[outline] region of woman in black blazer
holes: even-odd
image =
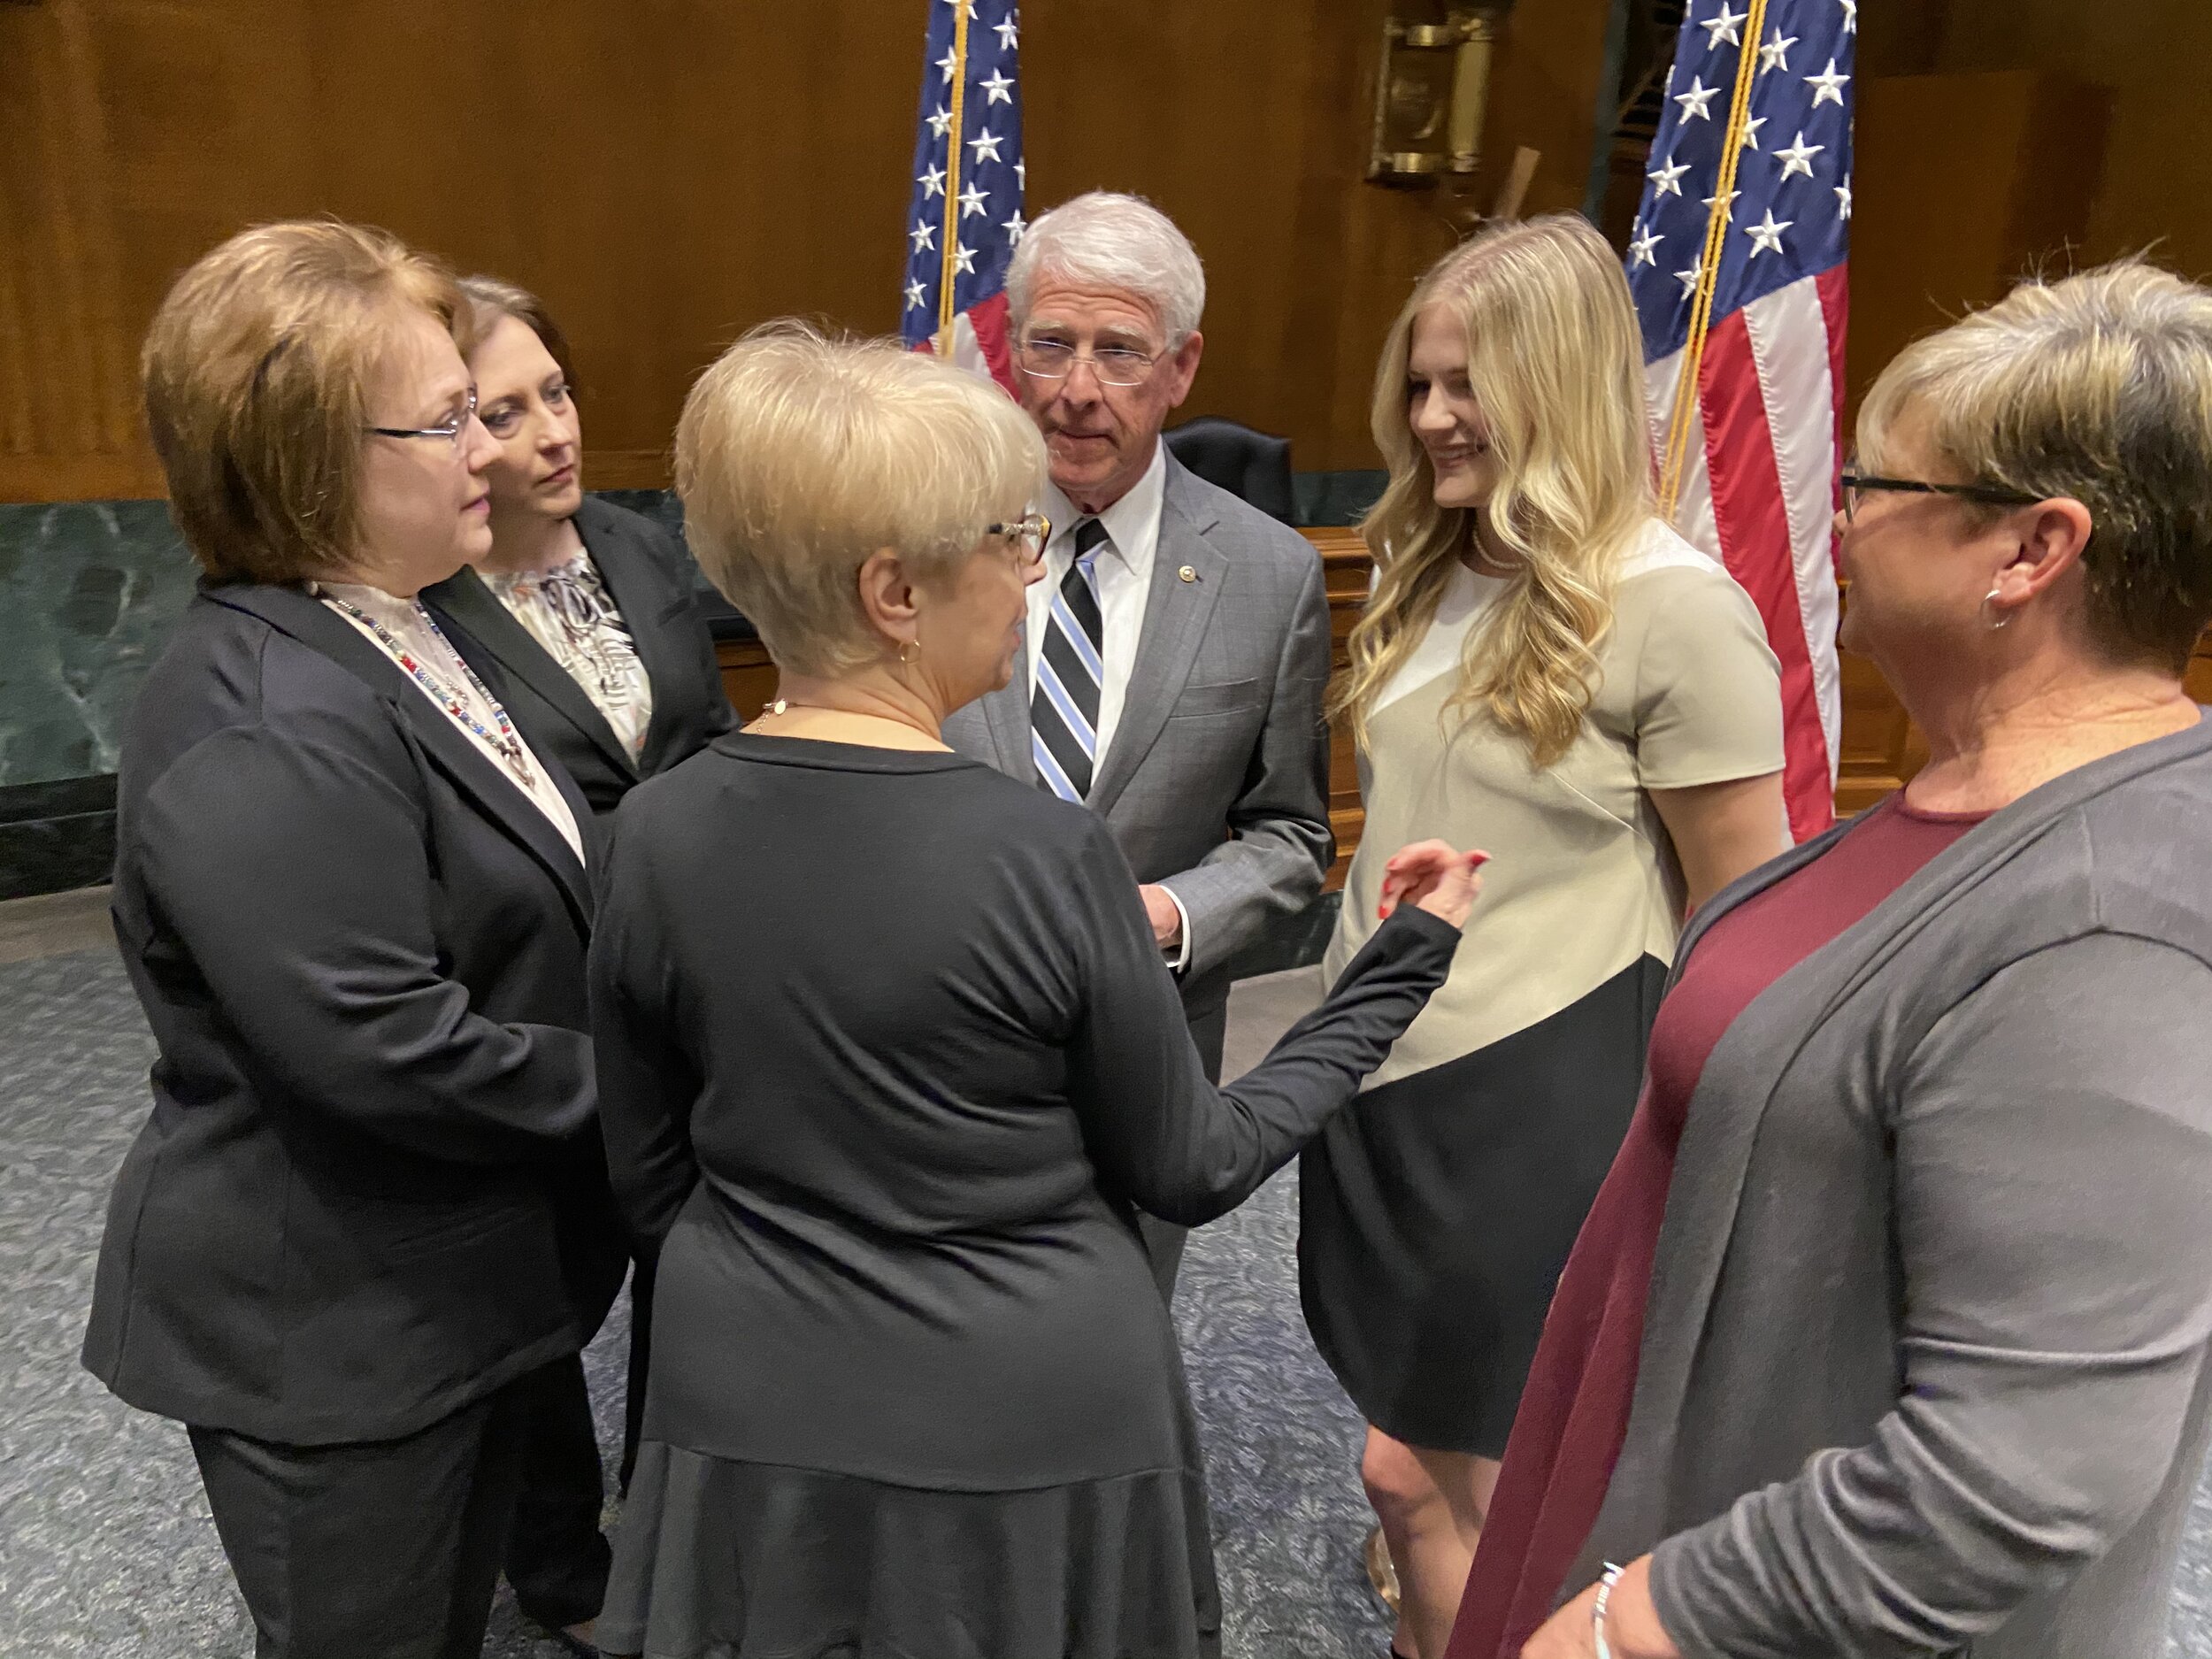
[[[554,1189],[599,1157],[583,967],[591,901],[581,850],[587,803],[527,741],[419,605],[419,592],[488,546],[484,471],[494,455],[456,339],[464,300],[450,276],[384,234],[332,222],[265,226],[217,248],[179,280],[154,322],[144,352],[148,416],[178,524],[206,578],[134,708],[123,745],[113,913],[120,948],[158,1045],[151,1114],[116,1179],[83,1360],[123,1400],[188,1425],[215,1522],[257,1627],[259,1659],[445,1659],[480,1652],[537,1394],[584,1338],[555,1226]]]
[[[583,493],[580,424],[566,339],[536,296],[505,282],[478,275],[462,283],[473,305],[476,337],[468,358],[479,388],[480,418],[501,447],[486,474],[491,492],[492,553],[425,594],[432,607],[464,628],[507,683],[509,707],[522,730],[567,768],[597,814],[609,814],[634,784],[688,757],[733,725],[690,559],[677,537],[647,518]]]
[[[469,354],[483,422],[500,447],[488,470],[493,551],[426,592],[424,599],[452,626],[457,642],[503,694],[520,732],[567,768],[597,815],[608,815],[636,783],[692,756],[733,724],[688,556],[675,536],[642,516],[583,494],[580,419],[566,337],[536,296],[497,280],[476,275],[462,281],[472,306],[475,337]],[[604,1480],[580,1362],[543,1399],[505,1568],[523,1610],[550,1632],[585,1624],[596,1613],[605,1589],[610,1554],[598,1528]],[[590,1334],[618,1294],[629,1251],[603,1174],[594,1171],[562,1197],[561,1219]],[[641,1255],[633,1277],[630,1361],[620,1483],[626,1488],[638,1440],[649,1342],[651,1262]]]

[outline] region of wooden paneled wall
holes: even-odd
[[[725,342],[753,323],[797,311],[873,333],[895,327],[926,0],[534,0],[526,8],[469,0],[45,0],[0,8],[0,501],[158,495],[161,483],[141,437],[134,365],[145,323],[176,272],[221,238],[252,222],[324,211],[381,225],[465,268],[498,273],[541,291],[578,349],[590,484],[659,486],[671,429],[689,380]],[[1434,198],[1363,181],[1384,15],[1435,12],[1425,0],[1030,0],[1022,18],[1031,212],[1093,187],[1142,191],[1179,219],[1202,252],[1210,279],[1206,357],[1188,412],[1218,412],[1293,438],[1302,469],[1371,466],[1366,408],[1379,342],[1413,279],[1453,238]],[[1488,142],[1546,150],[1530,206],[1571,206],[1578,198],[1606,0],[1523,4],[1500,54]]]
[[[1859,65],[1849,380],[1854,401],[1900,345],[1970,308],[1993,302],[2031,270],[2060,273],[2147,249],[2156,261],[2199,280],[2212,279],[2212,123],[2206,119],[2202,65],[2212,54],[2212,6],[2200,0],[2124,0],[2123,4],[2084,4],[2078,0],[1914,0],[1864,7]]]
[[[2075,120],[2084,102],[2094,104],[2104,131],[2097,154],[2089,213],[2067,255],[2091,264],[2151,247],[2160,262],[2200,280],[2212,278],[2212,129],[2205,115],[2204,65],[2212,59],[2212,8],[2200,0],[2119,0],[2118,4],[2085,4],[2079,0],[1911,0],[1909,4],[1868,5],[1861,69],[1872,76],[2024,73],[2057,77],[2063,82],[2037,111],[2039,118],[2061,123]],[[1924,151],[1984,141],[1958,111],[1946,113],[1940,127],[1920,134]]]

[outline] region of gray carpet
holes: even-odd
[[[181,1429],[122,1408],[75,1364],[109,1180],[144,1110],[144,1071],[153,1050],[123,974],[109,952],[85,951],[0,965],[0,1655],[97,1655],[101,1659],[244,1659],[252,1640],[210,1523]],[[1356,1479],[1358,1422],[1310,1347],[1298,1313],[1294,1268],[1294,1188],[1286,1175],[1232,1217],[1194,1238],[1178,1300],[1194,1394],[1207,1441],[1231,1659],[1375,1659],[1387,1638],[1380,1611],[1366,1591],[1357,1553],[1368,1522]],[[2178,1595],[2175,1654],[2212,1657],[2212,1502],[2200,1499]],[[1232,1070],[1256,1054],[1310,996],[1307,979],[1285,976],[1241,989],[1231,1041]],[[605,1441],[615,1439],[622,1331],[619,1313],[589,1356]],[[484,1653],[503,1659],[557,1659],[559,1648],[534,1638],[503,1597]]]

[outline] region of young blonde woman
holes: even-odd
[[[1618,258],[1586,222],[1562,216],[1507,226],[1458,247],[1425,275],[1393,329],[1379,367],[1372,426],[1392,479],[1363,528],[1379,571],[1338,705],[1358,735],[1367,825],[1326,966],[1333,975],[1374,933],[1391,849],[1417,837],[1476,838],[1494,854],[1484,907],[1467,932],[1448,983],[1302,1162],[1302,1299],[1316,1342],[1369,1424],[1362,1473],[1402,1585],[1395,1650],[1408,1659],[1441,1659],[1550,1294],[1634,1110],[1647,1036],[1685,911],[1786,847],[1778,672],[1752,603],[1724,570],[1657,518],[1650,486],[1637,324]]]

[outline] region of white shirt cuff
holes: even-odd
[[[1165,892],[1178,911],[1180,920],[1179,941],[1175,947],[1163,947],[1163,955],[1171,971],[1178,973],[1184,972],[1188,966],[1192,944],[1192,926],[1187,908],[1172,889],[1163,886],[1161,890]]]

